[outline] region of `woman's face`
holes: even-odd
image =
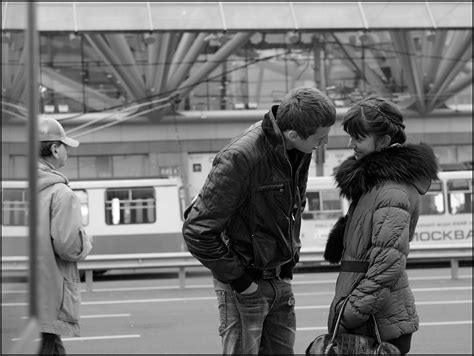
[[[369,135],[363,138],[357,139],[351,136],[349,142],[348,146],[354,150],[354,155],[357,160],[368,154],[375,151],[380,149],[378,142],[374,136]]]

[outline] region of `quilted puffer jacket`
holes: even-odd
[[[267,269],[281,267],[280,276],[291,278],[294,265],[299,260],[300,241],[299,237],[301,216],[305,201],[306,184],[311,155],[295,150],[289,155],[285,147],[283,136],[277,125],[275,118],[278,106],[274,106],[265,116],[263,120],[253,125],[216,155],[212,168],[200,192],[185,212],[185,220],[182,231],[189,251],[205,266],[211,270],[215,278],[224,283],[229,283],[237,292],[246,289],[253,280],[246,272],[246,268]]]
[[[349,295],[349,300],[344,310],[342,321],[343,326],[356,334],[373,335],[368,322],[370,314],[374,314],[380,330],[382,340],[389,340],[417,331],[419,323],[415,303],[406,272],[406,264],[409,251],[409,243],[413,237],[419,214],[419,197],[429,189],[432,180],[437,178],[438,167],[432,148],[423,144],[418,145],[409,144],[390,147],[381,151],[373,152],[357,160],[352,156],[343,162],[336,173],[335,178],[342,195],[351,200],[351,205],[346,216],[340,219],[330,232],[324,256],[329,262],[350,261],[367,262],[369,268],[365,271],[341,271],[337,279],[335,296],[331,304],[327,328],[332,332],[341,300]]]

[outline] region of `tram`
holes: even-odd
[[[70,181],[70,185],[81,201],[83,224],[87,232],[94,236],[93,254],[112,254],[162,252],[174,252],[186,250],[181,231],[185,204],[183,187],[179,178],[155,178],[153,179],[89,180]],[[411,246],[426,247],[444,245],[466,247],[472,247],[472,171],[439,172],[440,180],[434,181],[426,195],[421,197],[419,222]],[[338,218],[347,212],[349,202],[339,196],[333,177],[323,177],[309,177],[307,187],[307,203],[302,217],[301,236],[302,250],[323,251],[330,230]],[[23,181],[2,181],[2,256],[28,256],[27,229],[27,183]]]
[[[472,194],[472,171],[446,171],[439,173],[439,180],[433,181],[429,191],[420,200],[420,215],[414,237],[411,243],[411,247],[429,248],[433,246],[447,246],[472,247],[472,213],[473,209]],[[309,177],[307,188],[307,203],[302,217],[301,236],[302,250],[324,251],[329,232],[339,217],[344,215],[348,211],[349,202],[339,196],[333,177]]]
[[[149,179],[92,180],[71,181],[70,186],[80,199],[83,225],[88,234],[93,236],[94,245],[92,255],[158,252],[173,252],[185,250],[181,232],[184,207],[184,194],[180,178],[151,178]],[[27,182],[23,181],[2,181],[2,256],[28,256],[27,229],[28,219],[27,215],[28,209]]]

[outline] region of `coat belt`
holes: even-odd
[[[368,269],[369,265],[369,262],[365,261],[350,261],[342,260],[340,266],[340,271],[345,272],[349,272],[366,273]]]

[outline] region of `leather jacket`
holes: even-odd
[[[291,278],[294,265],[298,262],[301,243],[299,239],[301,216],[306,201],[305,194],[311,155],[296,150],[286,151],[284,139],[275,119],[278,106],[274,106],[265,116],[263,120],[253,125],[219,152],[214,159],[212,168],[200,192],[186,210],[183,228],[183,237],[190,252],[205,266],[211,270],[215,278],[224,283],[230,283],[235,290],[242,291],[250,285],[252,279],[246,272],[247,268],[264,269],[281,268],[280,277]]]

